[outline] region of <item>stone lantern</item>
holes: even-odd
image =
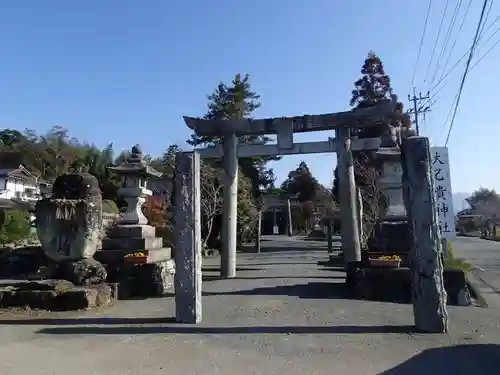
[[[144,162],[144,156],[139,145],[132,146],[131,154],[127,159],[125,163],[115,167],[109,167],[109,169],[121,177],[121,187],[118,192],[121,197],[123,197],[127,204],[126,212],[119,218],[118,225],[147,225],[148,221],[142,211],[142,205],[145,203],[147,196],[152,195],[152,191],[146,188],[147,180],[152,177],[161,177],[162,174],[151,167]]]
[[[376,153],[376,159],[382,163],[382,172],[379,183],[384,194],[387,200],[387,209],[384,217],[406,217],[406,210],[404,205],[402,183],[402,178],[401,155],[400,149],[397,143],[397,138],[394,126],[389,126],[381,138],[381,144]]]
[[[383,193],[386,199],[386,208],[385,215],[379,218],[375,231],[373,240],[368,251],[388,253],[404,253],[410,251],[412,242],[411,231],[404,202],[402,178],[401,153],[398,143],[398,138],[396,134],[396,129],[392,126],[388,126],[386,132],[382,135],[380,147],[376,153],[377,160],[382,163],[382,173],[378,182]]]
[[[139,145],[134,145],[125,163],[109,169],[121,177],[121,187],[117,193],[127,202],[126,210],[121,216],[115,225],[108,229],[105,237],[102,241],[102,250],[95,254],[96,259],[105,264],[116,266],[117,277],[120,283],[119,292],[126,296],[160,296],[172,286],[175,269],[175,263],[171,256],[171,247],[163,247],[163,238],[156,235],[156,228],[148,224],[147,220],[142,211],[142,206],[145,202],[147,197],[152,195],[152,191],[147,189],[147,179],[154,177],[159,177],[163,175],[145,163],[144,157]],[[132,266],[127,265],[131,262]]]

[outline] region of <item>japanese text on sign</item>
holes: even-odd
[[[435,199],[435,207],[438,219],[438,223],[442,236],[448,239],[456,238],[455,223],[455,216],[453,208],[453,204],[450,171],[448,151],[447,147],[432,147],[430,151],[431,155],[431,171],[432,175]]]

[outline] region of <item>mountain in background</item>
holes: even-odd
[[[467,198],[471,195],[470,193],[466,193],[458,192],[460,193],[456,193],[452,194],[452,198],[454,211],[455,214],[464,209],[469,207],[468,203],[464,200]]]

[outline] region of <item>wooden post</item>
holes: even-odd
[[[262,208],[259,208],[258,217],[257,229],[256,236],[256,241],[255,243],[256,247],[256,252],[259,253],[261,252],[261,237],[262,217]]]
[[[293,236],[293,224],[292,217],[291,202],[290,198],[287,198],[287,235],[289,236]]]
[[[180,152],[176,154],[174,199],[175,203],[175,221],[176,225],[175,236],[175,254],[176,272],[174,277],[176,318],[177,322],[198,324],[202,321],[202,302],[201,298],[202,280],[201,231],[200,194],[200,158],[198,153],[194,152],[189,154]]]
[[[410,255],[411,259],[412,294],[414,315],[416,328],[420,331],[432,333],[443,333],[448,331],[448,316],[446,308],[447,297],[444,287],[442,253],[439,230],[435,208],[435,200],[431,175],[429,138],[415,136],[403,139],[401,152],[403,172],[402,179],[405,205],[412,228],[413,234],[413,242]]]
[[[328,252],[329,254],[332,253],[333,249],[333,243],[332,234],[333,236],[332,229],[332,221],[329,219],[328,218],[327,225],[327,234],[328,248]]]
[[[356,207],[356,189],[355,185],[353,160],[351,148],[350,132],[349,128],[343,127],[339,127],[336,131],[337,142],[338,148],[337,157],[339,169],[339,184],[340,202],[341,228],[342,246],[344,254],[344,258],[347,264],[361,262],[361,255],[358,222],[358,217]]]

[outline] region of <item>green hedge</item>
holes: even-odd
[[[3,223],[0,228],[0,245],[11,244],[25,239],[30,236],[30,230],[29,213],[21,211],[10,210],[5,212],[5,219]]]

